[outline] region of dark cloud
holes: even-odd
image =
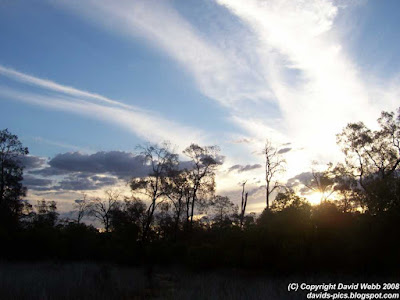
[[[39,171],[35,171],[35,173],[45,176],[62,175],[80,172],[83,177],[85,173],[92,174],[111,174],[116,176],[121,179],[127,179],[133,177],[139,177],[146,176],[149,172],[149,166],[145,165],[142,156],[126,152],[116,151],[112,151],[108,152],[99,152],[92,154],[84,154],[79,152],[58,154],[47,163],[51,166]]]
[[[287,185],[291,187],[297,186],[300,184],[308,184],[313,177],[312,172],[303,172],[291,178],[287,181]]]
[[[42,163],[34,159],[29,160],[29,165],[34,166],[42,166],[42,169],[33,169],[28,172],[29,176],[27,183],[28,188],[37,191],[65,191],[94,190],[117,184],[119,180],[127,180],[133,177],[143,177],[148,175],[151,171],[151,167],[145,164],[144,157],[140,155],[135,155],[131,153],[119,151],[111,151],[107,152],[99,152],[92,154],[85,154],[77,152],[72,152],[59,154],[46,163],[45,161]],[[181,170],[185,168],[190,169],[194,166],[192,161],[183,161],[180,166]],[[222,164],[225,156],[218,156],[216,160],[218,164]],[[53,185],[51,180],[41,178],[44,177],[54,179]],[[37,183],[36,185],[31,183]]]
[[[51,167],[44,167],[46,168],[35,170],[29,171],[28,170],[29,174],[35,175],[39,175],[48,177],[51,176],[65,175],[71,172],[68,171]]]
[[[236,171],[239,173],[256,169],[263,167],[259,164],[249,165],[245,165],[245,166],[237,164],[238,165],[234,165],[228,169],[229,172]]]
[[[27,155],[29,156],[21,156],[19,159],[20,162],[23,167],[24,165],[25,170],[33,169],[42,168],[45,166],[47,158],[36,156]]]
[[[40,178],[29,175],[25,175],[23,180],[23,184],[29,188],[42,187],[50,186],[53,182],[53,180]]]
[[[286,147],[288,148],[283,148],[278,151],[278,154],[283,154],[288,152],[292,150],[292,148]]]
[[[81,190],[96,190],[107,186],[114,185],[119,181],[116,177],[104,176],[105,177],[94,175],[96,176],[90,176],[85,173],[86,177],[81,174],[73,174],[62,180],[58,184],[50,189],[57,190],[72,190],[76,191]]]

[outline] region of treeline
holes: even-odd
[[[237,206],[227,197],[215,195],[215,173],[222,160],[217,146],[204,147],[193,144],[184,150],[186,161],[180,161],[178,156],[167,143],[142,147],[140,152],[149,175],[130,180],[131,197],[122,197],[117,191],[109,190],[103,198],[89,199],[85,196],[75,202],[74,217],[68,219],[60,218],[55,202],[41,201],[34,205],[23,200],[26,190],[22,185],[23,168],[17,159],[28,152],[15,136],[4,129],[0,134],[0,161],[1,165],[0,184],[0,236],[2,243],[0,254],[2,258],[17,260],[40,260],[44,259],[108,261],[129,264],[179,264],[196,268],[231,267],[258,269],[273,273],[291,271],[324,271],[397,272],[400,265],[400,172],[400,110],[398,114],[383,112],[378,120],[379,130],[370,130],[362,123],[351,123],[336,137],[345,157],[344,162],[336,165],[331,164],[323,171],[313,170],[303,181],[302,187],[321,195],[321,204],[313,206],[297,192],[298,186],[293,184],[280,185],[273,176],[281,167],[282,160],[269,143],[265,148],[266,164],[266,208],[260,216],[246,212],[248,196],[243,182],[241,206]],[[104,228],[100,231],[83,221],[95,218]],[[273,191],[276,198],[271,202]]]

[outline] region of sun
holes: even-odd
[[[313,205],[319,205],[323,200],[327,200],[329,201],[333,200],[337,200],[337,194],[335,193],[326,194],[319,192],[315,191],[311,193],[303,196]]]
[[[323,199],[323,194],[319,192],[313,192],[304,196],[312,205],[316,205],[320,204],[322,199]]]

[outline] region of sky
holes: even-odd
[[[217,174],[217,192],[239,202],[241,188],[240,183],[246,180],[250,192],[248,210],[259,211],[265,207],[262,187],[264,175],[262,148],[268,138],[286,161],[286,172],[280,175],[281,182],[310,171],[315,160],[321,166],[343,159],[336,142],[336,136],[348,122],[363,121],[373,129],[381,111],[394,111],[400,104],[400,32],[400,1],[337,0],[167,0],[163,1],[49,0],[0,0],[0,129],[8,128],[30,149],[30,156],[26,159],[25,182],[29,190],[28,199],[58,200],[60,208],[66,210],[85,193],[95,196],[112,186],[127,190],[126,184],[131,176],[143,176],[144,171],[136,157],[137,145],[148,142],[159,143],[168,139],[179,153],[191,143],[220,146],[224,161]]]

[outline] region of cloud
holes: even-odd
[[[273,92],[284,121],[279,127],[297,142],[309,145],[312,150],[316,152],[323,150],[329,155],[337,151],[335,144],[335,134],[348,122],[356,118],[367,119],[377,114],[377,109],[371,103],[368,92],[368,87],[362,79],[355,64],[344,52],[343,42],[339,39],[334,26],[335,18],[340,12],[339,8],[335,6],[334,2],[322,0],[301,1],[283,0],[262,1],[254,0],[245,1],[235,0],[218,0],[219,4],[224,6],[249,26],[258,38],[259,43],[253,45],[259,54],[259,60],[268,79],[266,83]],[[332,150],[326,152],[327,147]]]
[[[283,148],[278,151],[278,154],[283,154],[288,152],[292,150],[292,148],[286,147],[288,148]]]
[[[262,167],[260,164],[249,165],[242,165],[236,164],[229,168],[228,172],[237,171],[239,173],[240,173],[253,170],[256,169],[258,169]]]
[[[145,111],[139,108],[133,106],[129,106],[111,99],[102,97],[110,101],[98,101],[102,96],[67,87],[51,82],[52,84],[42,84],[41,81],[45,80],[25,74],[0,66],[0,74],[14,79],[22,76],[26,76],[30,79],[29,84],[34,85],[40,83],[36,86],[45,89],[40,92],[22,92],[12,88],[0,86],[0,96],[10,99],[45,107],[60,111],[66,111],[118,125],[133,133],[140,138],[154,142],[159,142],[167,138],[173,143],[181,147],[186,146],[188,140],[192,142],[202,142],[203,138],[203,134],[200,130],[186,126],[164,118],[154,111]],[[49,95],[49,92],[57,92],[62,89],[62,92]],[[19,80],[25,82],[29,79]],[[58,88],[52,87],[54,83]],[[3,71],[8,69],[10,72]],[[12,72],[16,72],[17,76]]]
[[[19,158],[20,162],[25,169],[25,170],[29,170],[33,169],[42,168],[45,166],[47,159],[43,157],[38,156],[26,155],[27,156],[22,156]]]
[[[312,172],[303,172],[299,174],[289,179],[288,178],[287,185],[290,187],[296,187],[300,185],[303,185],[308,184],[313,177]]]
[[[29,175],[24,175],[23,181],[23,185],[27,186],[30,189],[34,189],[46,187],[46,188],[50,187],[53,183],[53,180],[47,179],[39,178],[35,176]]]
[[[57,1],[55,5],[68,9],[101,27],[123,36],[130,38],[142,37],[156,48],[162,50],[175,60],[187,71],[192,75],[199,89],[202,93],[223,105],[232,107],[233,103],[241,100],[256,101],[271,95],[264,83],[264,79],[257,72],[253,72],[252,65],[245,61],[249,56],[240,55],[244,48],[228,40],[229,36],[220,33],[213,39],[194,26],[183,16],[177,12],[171,4],[166,1],[161,2],[152,0],[142,1],[116,1],[112,2],[103,0],[93,1],[89,0],[69,1]],[[216,11],[220,8],[216,5],[210,4],[206,8]],[[220,27],[230,27],[237,24],[226,23]],[[231,29],[230,33],[238,32],[240,28],[236,27]],[[242,29],[241,38],[245,38],[246,31]],[[222,14],[223,10],[216,13]]]
[[[90,21],[102,28],[137,42],[137,36],[144,39],[154,48],[168,55],[180,65],[195,81],[199,90],[205,95],[223,105],[227,110],[225,117],[246,132],[247,136],[241,139],[256,140],[248,145],[249,153],[262,145],[267,137],[279,144],[290,139],[295,147],[306,147],[307,157],[318,155],[317,160],[328,161],[340,157],[334,136],[348,123],[355,119],[367,120],[378,115],[383,107],[393,108],[393,102],[385,100],[377,104],[373,97],[387,95],[388,85],[375,86],[366,81],[352,57],[347,53],[345,41],[341,40],[340,29],[334,21],[344,8],[335,2],[326,0],[295,1],[291,0],[272,0],[267,2],[259,0],[218,0],[202,5],[202,14],[191,19],[175,9],[173,2],[137,1],[113,1],[57,1],[56,6],[68,9]],[[286,159],[295,173],[306,166],[299,163],[298,155],[291,155]],[[196,26],[198,21],[208,26]],[[211,23],[210,15],[216,16]]]
[[[13,69],[4,67],[0,65],[0,74],[7,77],[36,87],[40,87],[49,90],[62,93],[66,95],[74,96],[80,98],[81,97],[98,101],[128,109],[136,109],[135,107],[110,99],[101,95],[84,91],[71,87],[62,85],[50,80],[39,78],[26,74],[17,71]]]
[[[66,190],[70,191],[91,190],[97,190],[109,186],[113,186],[117,184],[119,180],[115,177],[105,176],[102,177],[97,175],[91,176],[88,174],[71,174],[66,178],[60,181],[58,184],[51,188],[53,190]]]
[[[134,177],[139,177],[146,176],[150,171],[149,166],[145,165],[142,156],[132,154],[127,152],[117,151],[110,151],[108,152],[99,152],[92,154],[85,154],[78,152],[70,152],[57,155],[48,162],[49,167],[35,172],[35,174],[46,176],[62,175],[79,172],[83,173],[82,176],[86,177],[86,174],[110,174],[122,179],[128,179]],[[99,180],[96,176],[94,179]]]
[[[252,142],[252,140],[248,138],[240,138],[242,139],[237,139],[230,141],[231,143],[236,144],[251,144]]]
[[[86,154],[78,152],[71,152],[59,154],[52,158],[48,162],[44,163],[43,158],[37,157],[29,157],[27,173],[24,177],[24,183],[31,191],[68,191],[91,190],[98,190],[108,186],[115,186],[124,183],[132,177],[140,177],[148,175],[150,171],[150,167],[145,164],[142,156],[131,153],[119,151],[111,151],[107,152],[98,152],[91,154]]]

